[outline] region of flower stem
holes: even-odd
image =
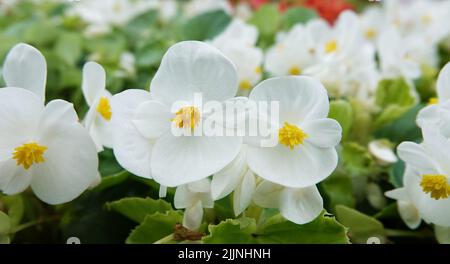
[[[428,230],[422,231],[411,231],[407,230],[389,229],[385,229],[387,236],[394,237],[415,237],[419,238],[428,237],[433,237],[433,236],[432,232],[426,231]]]

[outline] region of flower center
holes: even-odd
[[[175,118],[172,119],[172,120],[178,128],[190,128],[192,131],[197,126],[200,120],[200,112],[197,107],[192,106],[188,106],[190,107],[184,107],[179,110],[176,114]]]
[[[423,15],[421,18],[422,23],[425,24],[430,24],[432,21],[432,16],[428,15]]]
[[[435,97],[433,97],[429,99],[428,104],[428,105],[432,105],[437,104],[439,103],[439,99]]]
[[[372,28],[368,28],[365,33],[366,38],[369,39],[374,39],[377,34],[377,32]]]
[[[13,160],[14,158],[17,162],[17,166],[18,166],[22,165],[27,171],[33,164],[37,163],[41,163],[45,162],[45,160],[43,156],[45,152],[47,149],[47,147],[38,145],[37,143],[33,142],[30,143],[27,143],[14,149],[13,156]]]
[[[101,97],[97,106],[97,111],[105,120],[110,121],[112,116],[111,106],[108,98],[104,97]]]
[[[262,71],[262,67],[259,66],[255,68],[255,72],[258,74],[260,74],[264,71]]]
[[[308,136],[303,130],[296,126],[288,123],[289,122],[285,122],[283,127],[279,130],[279,142],[284,145],[288,147],[292,150],[294,147],[304,143],[304,141]]]
[[[289,74],[292,75],[299,75],[301,74],[301,70],[298,66],[294,66],[289,69]]]
[[[252,86],[250,82],[251,81],[246,80],[242,80],[239,86],[239,87],[244,90],[248,90],[248,89],[252,88]]]
[[[336,40],[332,40],[328,42],[325,45],[325,52],[327,53],[331,53],[336,52],[338,48],[338,44]]]
[[[448,198],[450,195],[450,184],[449,184],[446,176],[444,175],[431,175],[427,174],[422,176],[422,181],[421,179],[420,185],[425,193],[430,194],[431,197],[436,200]]]

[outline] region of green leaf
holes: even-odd
[[[172,205],[165,201],[160,199],[156,200],[149,198],[137,198],[134,197],[130,198],[126,198],[113,202],[107,204],[107,208],[110,210],[113,210],[139,223],[141,223],[147,215],[151,215],[157,212],[164,213],[172,209]]]
[[[318,16],[316,12],[314,10],[306,8],[300,7],[296,7],[298,8],[291,8],[287,10],[284,14],[282,18],[282,25],[284,30],[287,31],[293,26],[298,23],[305,23],[312,19],[317,18]]]
[[[61,33],[55,47],[55,51],[58,56],[64,60],[67,64],[71,65],[75,65],[80,58],[82,51],[82,38],[80,34],[68,32],[63,32],[65,33]]]
[[[8,209],[7,213],[10,219],[11,227],[14,227],[20,224],[24,215],[25,210],[25,206],[23,198],[21,195],[15,195],[13,196],[8,196],[2,197],[2,200]]]
[[[348,172],[351,177],[359,176],[363,176],[371,173],[372,167],[374,163],[373,159],[369,152],[367,148],[355,142],[347,142],[342,144],[342,161],[344,166]]]
[[[371,133],[372,117],[368,106],[362,102],[356,99],[350,99],[350,103],[353,110],[353,114],[354,116],[352,126],[348,138],[363,143],[367,143],[369,137]]]
[[[399,118],[415,105],[416,99],[412,93],[411,88],[405,80],[401,78],[401,79],[388,80],[384,80],[380,81],[376,93],[376,103],[382,110],[378,116],[374,123],[375,128],[381,127]]]
[[[134,229],[129,236],[126,241],[127,244],[146,244],[153,243],[173,233],[174,227],[177,224],[182,222],[183,217],[181,213],[176,211],[170,211],[163,213],[157,212],[151,215],[147,215],[141,224]]]
[[[115,186],[127,180],[130,174],[126,171],[123,171],[116,174],[104,177],[102,177],[102,180],[100,184],[93,189],[94,192],[100,192],[113,186]]]
[[[166,52],[166,48],[162,43],[154,42],[155,43],[150,43],[144,46],[137,50],[136,57],[136,63],[138,67],[142,67],[157,66],[159,65],[165,52]]]
[[[325,192],[329,200],[328,203],[328,207],[331,212],[335,212],[335,207],[340,204],[345,205],[349,207],[355,207],[356,203],[353,190],[353,185],[350,177],[343,174],[336,173],[333,174],[321,184],[321,185]]]
[[[11,228],[11,222],[10,217],[6,214],[4,212],[0,211],[0,235],[5,235],[9,233]]]
[[[186,40],[205,40],[213,38],[219,34],[227,27],[231,20],[230,16],[223,11],[219,10],[215,11],[204,13],[192,18],[183,25],[183,38]]]
[[[10,240],[9,236],[5,235],[0,235],[0,245],[5,244],[10,244]]]
[[[268,244],[275,243],[310,244],[333,243],[331,244],[344,243],[348,243],[348,239],[346,235],[346,228],[337,222],[334,217],[331,217],[324,212],[312,222],[304,225],[298,225],[287,220],[278,214],[269,218],[262,226],[257,227],[253,218],[229,219],[220,223],[219,225],[209,227],[210,235],[203,238],[203,242],[208,243],[218,243],[222,244],[235,243],[245,243]]]
[[[405,165],[404,161],[400,160],[397,161],[391,168],[389,172],[389,181],[394,187],[399,188],[403,186],[403,177],[405,169]]]
[[[336,100],[338,101],[334,101],[330,102],[330,106],[329,117],[330,118],[337,120],[340,124],[343,130],[342,132],[343,136],[343,138],[345,138],[349,132],[352,126],[353,122],[353,111],[352,107],[350,103],[344,100]]]
[[[349,228],[349,235],[353,243],[366,244],[368,239],[372,237],[376,237],[380,239],[383,244],[386,240],[386,236],[383,224],[379,221],[374,218],[342,205],[338,205],[336,208],[336,212],[338,221],[344,225]]]
[[[249,21],[249,23],[254,25],[257,27],[261,37],[267,40],[273,39],[279,27],[281,19],[278,9],[277,5],[273,4],[267,4],[262,6],[254,13],[252,17]]]
[[[254,218],[247,218],[243,218],[235,219],[228,219],[224,221],[217,225],[211,225],[208,227],[209,231],[209,235],[203,238],[203,243],[214,244],[241,244],[254,243],[256,242],[252,234],[256,232],[256,224]]]
[[[158,16],[158,12],[155,10],[150,10],[138,16],[132,20],[125,26],[124,30],[130,37],[135,38],[137,37],[135,36],[143,36],[148,33],[153,25],[157,20]]]

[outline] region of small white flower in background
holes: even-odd
[[[450,227],[450,155],[448,151],[450,148],[450,142],[433,127],[425,125],[422,129],[424,140],[422,144],[410,142],[404,142],[398,146],[398,155],[406,164],[406,169],[403,179],[404,187],[387,192],[385,196],[401,201],[398,205],[400,214],[410,228],[416,228],[420,223],[420,219],[424,219],[428,223],[444,227]],[[414,207],[417,211],[413,210]]]
[[[187,41],[176,44],[169,49],[163,58],[161,65],[151,84],[151,100],[147,100],[138,104],[134,111],[129,111],[124,123],[131,126],[126,128],[130,134],[123,133],[122,138],[115,136],[114,144],[123,144],[114,152],[120,155],[119,162],[126,164],[134,164],[133,169],[140,172],[140,176],[148,176],[148,172],[151,168],[151,176],[159,183],[168,187],[173,187],[203,179],[219,171],[232,161],[238,155],[242,142],[242,138],[230,136],[177,136],[170,130],[183,131],[191,131],[195,135],[201,134],[197,129],[201,129],[200,125],[208,115],[199,109],[205,110],[195,100],[195,94],[201,94],[204,105],[210,101],[224,102],[234,97],[237,90],[237,75],[234,65],[221,53],[215,48],[207,44],[194,41]],[[131,137],[137,137],[136,141],[145,138],[147,142],[146,146],[123,145],[125,141],[132,140]],[[150,159],[138,164],[135,160],[137,150],[142,155],[139,160]],[[176,103],[185,102],[177,109],[172,109]],[[125,93],[120,100],[128,100]]]
[[[317,43],[320,36],[319,32],[323,31],[323,28],[327,28],[326,22],[322,20],[314,20],[306,25],[298,24],[293,27],[288,33],[280,34],[277,38],[277,43],[267,51],[264,67],[272,76],[298,75],[303,73],[308,68],[316,64],[318,59]]]
[[[418,78],[421,74],[420,64],[412,58],[411,52],[408,48],[408,43],[400,34],[396,29],[389,29],[381,34],[378,40],[377,46],[378,48],[378,53],[380,60],[380,66],[382,77],[387,78],[394,78],[403,77],[408,80],[412,80]]]
[[[297,224],[305,224],[310,222],[317,218],[323,210],[323,200],[316,186],[314,185],[302,188],[288,188],[268,181],[264,181],[258,185],[253,200],[257,205],[266,208],[278,208],[281,214],[287,219]]]
[[[193,17],[200,14],[219,10],[222,10],[229,14],[231,13],[232,9],[231,5],[230,4],[227,0],[191,0],[186,3],[185,2],[183,9],[183,14],[187,16],[188,17]]]
[[[260,123],[270,123],[264,127],[269,128],[270,136],[277,144],[273,147],[261,147],[264,140],[259,137],[249,137],[248,156],[248,165],[255,174],[269,181],[288,187],[296,188],[312,186],[328,177],[337,166],[338,156],[335,147],[340,143],[342,129],[337,121],[327,118],[329,110],[329,102],[326,90],[320,82],[310,77],[302,76],[288,76],[269,79],[261,83],[254,88],[249,98],[257,103],[264,102],[268,104],[273,101],[279,102],[279,123],[272,123],[270,114],[262,108],[258,118]]]
[[[361,28],[363,35],[367,41],[375,43],[380,35],[380,33],[384,31],[387,26],[386,21],[385,13],[383,9],[378,7],[370,7],[365,10],[360,16]]]
[[[388,140],[384,140],[383,139],[379,140],[375,140],[370,142],[368,146],[369,151],[381,165],[389,165],[397,162],[399,160],[398,159],[393,150],[392,145]]]
[[[68,12],[69,15],[76,15],[81,17],[85,21],[91,25],[89,27],[86,32],[90,35],[104,34],[110,31],[112,26],[123,26],[132,19],[150,9],[157,8],[158,1],[152,0],[138,0],[134,1],[124,0],[90,0],[86,1],[79,1],[72,3],[72,7]]]
[[[94,143],[86,129],[78,122],[78,118],[72,104],[62,100],[54,100],[45,105],[46,61],[42,54],[34,48],[25,44],[18,44],[9,53],[4,64],[4,79],[8,87],[0,89],[0,154],[0,190],[4,193],[10,195],[19,193],[31,186],[35,194],[43,201],[49,204],[59,204],[71,201],[78,196],[97,180],[98,158]]]
[[[238,3],[237,3],[233,10],[234,16],[246,21],[252,17],[253,13],[251,6],[246,2],[240,2]]]
[[[440,73],[436,84],[437,94],[437,98],[432,98],[429,103],[429,105],[423,108],[418,114],[417,119],[417,123],[419,127],[423,127],[427,123],[433,126],[441,132],[445,137],[450,138],[450,63],[447,63]]]
[[[103,147],[112,148],[113,144],[113,137],[112,132],[113,132],[111,120],[113,115],[113,111],[111,105],[111,99],[112,95],[106,90],[106,73],[102,66],[94,62],[87,62],[83,68],[83,78],[82,89],[84,97],[89,107],[90,107],[83,122],[85,126],[88,130],[99,152],[103,151]]]
[[[256,177],[252,171],[248,168],[247,161],[247,147],[244,145],[236,159],[219,172],[213,175],[211,185],[211,193],[214,200],[218,200],[224,198],[234,191],[233,198],[233,209],[236,216],[240,215],[250,204],[256,187]]]
[[[239,19],[235,19],[230,24],[223,32],[211,41],[212,46],[213,45],[223,52],[225,56],[233,62],[236,67],[238,76],[239,88],[238,95],[248,96],[251,89],[262,79],[262,69],[263,53],[261,49],[255,46],[258,38],[258,32],[256,27],[245,23]]]
[[[119,65],[119,69],[115,74],[116,76],[121,77],[132,77],[136,75],[136,70],[135,63],[136,59],[133,53],[129,52],[123,52],[120,57]]]
[[[174,204],[175,208],[180,209],[185,209],[183,221],[183,226],[191,230],[197,230],[200,226],[202,222],[203,216],[203,208],[214,208],[214,202],[211,196],[211,183],[209,179],[204,179],[202,180],[179,186],[176,190],[174,200]]]

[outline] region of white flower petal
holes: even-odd
[[[450,99],[450,63],[447,63],[441,71],[438,78],[437,83],[437,91],[439,99],[442,102]]]
[[[211,100],[222,101],[231,98],[236,95],[238,87],[237,74],[234,66],[222,53],[212,46],[198,41],[185,41],[176,44],[169,49],[163,58],[161,65],[151,84],[151,91],[153,98],[170,106],[175,102],[180,101],[192,101],[195,93],[202,93],[204,103]]]
[[[44,108],[44,106],[39,97],[32,92],[21,88],[1,88],[0,93],[0,161],[11,158],[14,149],[29,141],[36,140],[35,136],[38,128],[38,123]]]
[[[95,100],[102,95],[105,89],[106,85],[106,72],[100,64],[93,62],[89,62],[84,65],[83,70],[83,76],[82,89],[84,97],[88,105],[91,106],[94,104]]]
[[[339,144],[342,136],[342,129],[340,125],[337,121],[333,119],[326,118],[324,119],[319,119],[308,121],[302,124],[302,128],[308,136],[306,139],[306,141],[310,142],[318,147],[325,148],[334,147]]]
[[[203,211],[202,202],[198,201],[195,205],[186,209],[184,213],[183,222],[183,226],[189,229],[190,230],[197,230],[201,225],[203,217]]]
[[[282,191],[280,198],[280,211],[283,216],[287,219],[297,224],[305,224],[310,222],[320,215],[323,210],[323,200],[316,186],[309,186],[311,187],[301,188],[296,189],[294,188],[287,188]]]
[[[143,90],[130,89],[118,94],[114,95],[111,102],[114,113],[112,117],[113,126],[115,127],[113,147],[115,156],[120,165],[125,169],[138,176],[151,179],[151,173],[150,164],[153,145],[152,141],[143,137],[137,130],[132,121],[136,107],[141,103],[146,101],[151,100],[150,93]]]
[[[315,119],[326,118],[329,110],[329,104],[327,92],[322,84],[318,81],[310,77],[302,76],[290,76],[286,77],[279,77],[266,80],[257,85],[252,91],[249,98],[257,102],[278,102],[280,107],[279,112],[280,123],[288,122],[292,124],[298,124],[306,120]]]
[[[436,172],[437,170],[436,164],[426,152],[423,146],[413,142],[403,142],[398,146],[397,150],[399,157],[409,165],[414,168],[423,172],[430,172],[428,173]]]
[[[278,208],[279,206],[280,197],[281,193],[284,189],[284,187],[280,185],[268,181],[264,181],[258,185],[254,194],[253,201],[256,204],[261,207],[266,208]]]
[[[78,123],[70,124],[63,122],[55,123],[51,126],[52,130],[44,129],[39,142],[48,148],[44,154],[45,162],[33,165],[33,178],[31,184],[32,189],[40,199],[49,204],[59,204],[71,201],[85,191],[96,178],[98,171],[98,158],[95,146],[87,131]]]
[[[235,158],[239,152],[242,143],[242,139],[238,137],[230,137],[184,136],[176,137],[169,132],[158,139],[154,146],[151,162],[152,166],[152,174],[156,182],[169,187],[173,187],[203,179],[221,170]]]
[[[256,178],[254,174],[249,169],[246,174],[244,176],[241,183],[235,191],[233,195],[233,208],[235,216],[239,216],[250,204],[252,200],[252,198],[256,188]]]
[[[320,182],[330,175],[337,166],[338,158],[335,148],[318,148],[305,141],[305,145],[300,145],[292,150],[282,145],[271,148],[257,148],[249,146],[248,153],[248,164],[251,170],[261,177],[269,181],[288,187],[298,188],[311,186]]]
[[[440,119],[439,112],[439,106],[437,105],[431,105],[425,107],[420,110],[417,116],[416,123],[417,123],[419,127],[423,127],[426,123],[429,123],[437,125],[438,124]]]
[[[0,162],[0,189],[4,194],[11,195],[17,194],[23,191],[28,188],[31,182],[32,176],[32,169],[26,170],[21,166],[17,165],[15,160],[11,159]]]
[[[399,160],[398,159],[393,150],[386,144],[384,140],[374,140],[369,143],[368,148],[370,153],[382,164],[391,164],[395,163]]]
[[[47,74],[46,62],[44,56],[35,48],[29,45],[21,43],[13,47],[7,56],[4,63],[3,70],[3,76],[7,86],[23,88],[35,93],[40,99],[42,103],[45,101],[45,90]]]
[[[423,135],[424,141],[423,145],[425,150],[429,157],[438,163],[439,167],[447,173],[450,173],[450,154],[447,149],[450,149],[450,141],[442,135],[440,131],[436,127],[432,126],[425,125],[422,129],[422,133]]]
[[[223,169],[217,173],[213,175],[211,185],[211,191],[213,199],[216,200],[222,199],[234,191],[244,175],[246,166],[247,168],[246,150],[245,146],[243,146],[238,156],[228,165]]]
[[[418,209],[412,203],[399,200],[398,202],[397,200],[397,205],[398,211],[402,219],[405,223],[410,229],[415,229],[419,227],[421,222],[421,218]]]
[[[170,108],[163,104],[159,102],[155,101],[147,101],[140,104],[137,108],[134,115],[133,119],[133,123],[136,127],[139,132],[145,137],[150,138],[158,138],[164,133],[169,131],[171,126],[171,120],[174,116],[174,114],[170,112]]]
[[[385,192],[385,196],[392,199],[400,201],[409,202],[411,201],[405,188],[403,187],[395,189]]]

